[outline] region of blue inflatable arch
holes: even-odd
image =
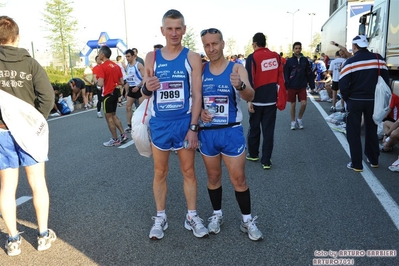
[[[89,56],[94,49],[99,49],[100,47],[105,45],[111,48],[116,48],[123,53],[127,50],[127,45],[120,39],[109,39],[109,37],[107,33],[102,31],[98,40],[89,40],[83,48],[80,53],[80,57],[84,57],[85,61],[85,65],[88,66],[89,64]]]

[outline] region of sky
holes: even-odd
[[[192,28],[196,35],[196,44],[197,52],[203,51],[199,33],[202,29],[217,28],[222,31],[225,41],[233,38],[236,42],[236,53],[244,53],[244,48],[251,40],[253,35],[258,32],[263,32],[268,38],[268,47],[279,52],[280,47],[286,47],[291,43],[291,39],[302,42],[303,46],[307,47],[310,43],[312,34],[319,32],[324,22],[328,19],[329,9],[329,0],[202,0],[198,1],[188,0],[153,0],[149,1],[117,0],[76,0],[70,4],[74,9],[72,15],[78,22],[78,30],[76,34],[76,40],[77,48],[82,48],[87,41],[98,39],[101,32],[107,32],[111,39],[122,39],[129,48],[136,47],[139,51],[139,56],[144,57],[147,52],[152,50],[155,43],[166,44],[160,30],[162,16],[168,9],[177,9],[184,15],[186,24],[188,29]],[[31,49],[31,43],[33,42],[36,55],[41,53],[45,53],[49,46],[45,38],[47,34],[44,29],[43,13],[45,9],[46,0],[0,0],[6,7],[0,7],[0,15],[6,15],[12,17],[19,25],[21,38],[20,47]],[[126,24],[125,21],[125,6],[126,8]],[[316,15],[308,15],[312,12]]]

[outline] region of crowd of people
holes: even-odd
[[[130,123],[133,112],[145,98],[152,102],[150,129],[154,166],[153,189],[156,211],[149,234],[150,239],[158,240],[163,238],[168,225],[166,210],[168,162],[170,151],[175,150],[179,159],[187,210],[183,226],[199,238],[219,233],[224,222],[222,207],[222,161],[226,167],[241,214],[239,229],[254,241],[263,240],[263,235],[257,224],[258,217],[252,215],[250,190],[246,180],[245,161],[260,162],[264,170],[271,170],[277,106],[281,92],[286,93],[286,102],[290,103],[291,130],[304,128],[303,118],[307,103],[307,93],[316,94],[325,89],[331,91],[334,112],[339,90],[347,111],[347,138],[349,143],[351,160],[346,167],[360,173],[363,169],[362,159],[361,126],[363,118],[365,129],[365,147],[364,152],[371,167],[378,167],[379,152],[389,152],[399,140],[399,124],[397,114],[399,97],[392,96],[390,113],[385,120],[383,144],[379,147],[376,125],[373,120],[374,94],[378,72],[388,84],[388,73],[386,63],[382,57],[367,50],[368,43],[365,36],[356,36],[352,42],[353,55],[348,53],[344,46],[331,42],[340,48],[332,62],[326,55],[310,60],[303,56],[301,42],[294,42],[292,57],[284,58],[279,54],[268,49],[265,35],[259,32],[254,34],[252,41],[254,52],[245,59],[243,55],[224,56],[225,41],[221,30],[214,28],[203,29],[200,34],[205,54],[200,55],[182,45],[182,38],[186,32],[184,16],[178,10],[170,9],[163,15],[161,31],[167,45],[154,45],[154,50],[146,55],[145,61],[139,57],[137,49],[130,49],[125,52],[127,65],[121,57],[115,61],[110,60],[112,53],[109,47],[103,46],[99,49],[95,66],[84,73],[82,79],[74,78],[69,81],[74,102],[81,94],[86,110],[93,107],[93,90],[98,90],[97,116],[102,118],[101,107],[112,138],[102,144],[106,147],[119,146],[128,139],[127,133],[132,131]],[[1,180],[0,209],[9,234],[5,245],[8,256],[20,255],[21,237],[16,227],[15,196],[19,166],[24,166],[32,188],[38,223],[38,250],[47,250],[56,238],[55,232],[47,227],[49,198],[44,176],[44,162],[38,162],[20,148],[10,136],[6,121],[0,120],[0,138],[13,143],[14,150],[8,151],[16,161],[1,165],[0,176]],[[0,19],[0,54],[13,54],[25,72],[30,73],[36,78],[23,82],[25,93],[16,93],[10,88],[4,89],[34,106],[46,118],[54,106],[54,98],[57,93],[36,61],[28,56],[26,50],[17,48],[19,38],[18,27],[12,19],[2,15]],[[194,165],[196,151],[200,151],[207,173],[207,188],[213,211],[206,226],[197,211],[197,180]],[[116,111],[122,98],[126,98],[126,112],[127,128],[124,129]],[[242,125],[243,115],[241,101],[246,101],[249,114],[249,129],[246,135]],[[364,68],[359,62],[367,61],[370,67]],[[39,97],[39,106],[35,105],[35,94]],[[259,152],[261,133],[263,138],[261,153]],[[300,109],[296,113],[296,102],[300,102]]]

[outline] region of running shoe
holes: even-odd
[[[208,230],[203,224],[203,220],[197,215],[193,216],[190,221],[189,219],[188,221],[187,217],[186,217],[184,225],[187,230],[192,230],[195,236],[200,238],[208,236]]]
[[[131,126],[130,128],[129,126],[125,128],[124,131],[127,133],[131,133]]]
[[[52,244],[56,239],[57,238],[55,233],[53,230],[49,229],[48,230],[48,235],[46,236],[38,236],[37,241],[38,239],[38,251],[42,251],[46,250],[50,248]]]
[[[101,112],[97,112],[97,118],[103,118],[103,116]]]
[[[367,162],[371,165],[369,166],[373,168],[377,168],[380,166],[377,164],[372,164],[368,158],[367,157]]]
[[[249,238],[254,241],[262,240],[263,238],[263,236],[260,230],[257,228],[255,220],[259,217],[255,216],[253,219],[249,219],[245,224],[243,221],[241,221],[240,230],[245,233],[247,233]]]
[[[9,241],[9,239],[6,240],[6,242],[5,246],[6,252],[8,256],[16,256],[21,254],[21,247],[20,249],[21,243],[21,239],[20,236],[18,240]]]
[[[109,141],[103,143],[104,146],[107,147],[119,146],[121,143],[122,142],[118,139],[114,140],[112,137]]]
[[[303,129],[304,128],[302,119],[297,119],[297,125],[299,129]]]
[[[220,231],[220,227],[223,223],[223,216],[219,214],[214,214],[214,215],[208,218],[209,223],[208,226],[208,230],[210,234],[218,234]]]
[[[364,169],[355,168],[353,167],[352,162],[350,162],[347,164],[347,168],[355,171],[356,172],[362,172],[363,170]]]
[[[262,168],[265,170],[270,170],[271,168],[271,164],[262,164]]]
[[[152,220],[154,220],[154,223],[151,229],[149,234],[149,238],[156,240],[162,239],[164,236],[164,232],[168,227],[167,219],[166,217],[154,216],[153,215]]]
[[[248,156],[247,154],[246,159],[250,161],[254,161],[254,162],[259,160],[259,157],[251,157],[249,154]]]
[[[295,130],[296,128],[296,123],[297,122],[293,121],[291,123],[291,130]]]
[[[125,134],[127,133],[124,133],[120,135],[120,143],[123,143],[127,141],[128,139],[127,135]]]

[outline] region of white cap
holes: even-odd
[[[353,44],[357,44],[360,48],[364,48],[368,47],[369,44],[366,36],[364,35],[359,35],[355,37],[352,42]]]

